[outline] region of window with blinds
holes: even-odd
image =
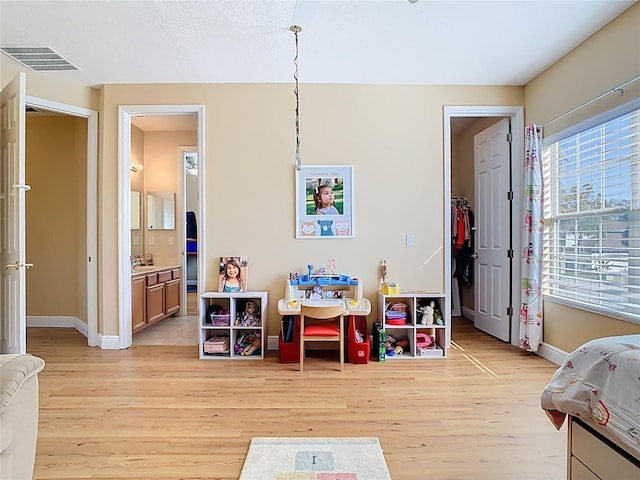
[[[545,184],[545,209],[543,294],[563,303],[634,322],[640,322],[640,100],[559,133],[543,141],[543,165]]]

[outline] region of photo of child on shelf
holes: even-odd
[[[244,307],[244,311],[238,312],[236,320],[234,325],[245,327],[261,326],[261,314],[258,303],[252,300],[248,300]]]
[[[220,257],[219,282],[218,291],[221,292],[234,293],[247,291],[246,287],[248,274],[248,257]]]

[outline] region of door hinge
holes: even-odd
[[[515,258],[514,257],[514,251],[513,249],[509,249],[507,252],[507,257],[511,259]]]
[[[511,132],[510,131],[507,135],[507,137],[506,141],[508,142],[512,142],[512,140],[513,136]]]
[[[508,193],[507,191],[507,200],[513,200],[514,196],[514,195],[513,191],[509,191]]]
[[[512,316],[513,314],[513,307],[507,307],[507,316]]]

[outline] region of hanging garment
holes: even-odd
[[[186,238],[193,239],[197,239],[197,230],[196,217],[195,212],[191,211],[186,211]]]

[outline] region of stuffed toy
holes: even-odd
[[[260,332],[256,332],[256,334],[255,335],[251,334],[248,336],[253,336],[253,338],[251,342],[248,346],[244,348],[241,354],[242,355],[244,356],[251,355],[257,350],[261,348],[261,341]]]
[[[402,355],[409,344],[408,339],[404,338],[403,339],[397,340],[396,341],[394,350],[394,354],[398,355]]]
[[[421,317],[421,325],[432,325],[434,322],[434,308],[430,305],[422,306],[417,309],[418,313],[420,313]]]
[[[440,326],[444,325],[444,321],[440,312],[437,306],[436,305],[435,301],[431,301],[430,305],[433,309],[433,316],[434,322],[435,324]]]
[[[247,356],[252,354],[261,347],[261,341],[260,332],[241,332],[238,337],[234,348],[235,353],[240,355]]]

